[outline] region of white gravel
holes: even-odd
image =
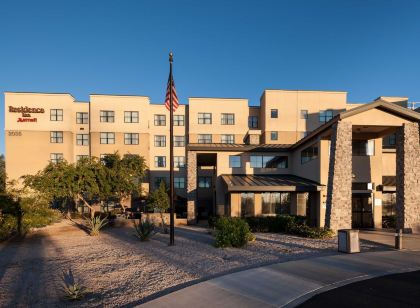
[[[35,231],[23,241],[16,241],[0,244],[0,307],[52,307],[75,306],[79,307],[118,306],[132,306],[186,284],[229,272],[266,264],[336,253],[337,244],[336,239],[324,240],[307,239],[281,234],[256,234],[258,239],[243,249],[220,249],[212,247],[213,239],[206,228],[191,227],[177,228],[176,233],[176,246],[168,247],[169,235],[157,234],[148,242],[141,242],[134,237],[131,226],[107,228],[97,237],[91,237],[66,221]],[[61,286],[61,273],[68,268],[72,269],[76,277],[80,278],[89,291],[85,299],[74,303],[64,301]],[[376,249],[376,246],[363,244],[362,250]]]

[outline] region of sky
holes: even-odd
[[[24,1],[16,0],[0,0],[0,126],[4,128],[4,91],[71,93],[78,101],[87,101],[92,93],[142,95],[149,96],[153,103],[163,103],[168,75],[168,52],[174,52],[174,78],[181,103],[188,103],[188,97],[237,97],[249,99],[250,105],[258,105],[263,89],[338,90],[348,91],[348,102],[368,102],[379,96],[408,96],[411,101],[420,101],[420,1],[398,0],[306,0],[252,0],[214,0],[210,1],[190,0],[163,1],[119,0]],[[0,136],[0,153],[4,153],[4,131]]]

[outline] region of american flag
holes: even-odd
[[[172,95],[173,111],[175,112],[179,105],[179,104],[176,92],[175,86],[172,75],[170,74],[168,81],[166,95],[165,105],[168,110],[170,110],[170,95],[172,91]],[[172,89],[170,89],[171,81],[172,78]]]

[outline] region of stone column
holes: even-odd
[[[397,228],[402,229],[407,233],[420,233],[420,156],[419,133],[419,127],[418,123],[407,123],[397,129],[396,162],[396,198]]]
[[[326,227],[330,228],[335,232],[340,229],[350,229],[352,222],[352,123],[339,121],[332,128],[331,146],[329,164],[327,191],[326,214]]]
[[[197,190],[197,153],[193,151],[188,151],[187,154],[187,218],[188,224],[196,224],[196,212]]]

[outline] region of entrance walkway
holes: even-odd
[[[360,230],[359,235],[360,239],[393,248],[395,247],[395,230],[387,230]],[[420,234],[403,234],[402,248],[404,249],[420,251]]]
[[[374,277],[395,273],[399,273],[420,270],[420,251],[381,251],[356,254],[343,254],[282,263],[238,272],[213,279],[197,284],[145,303],[143,307],[276,307],[293,307],[305,301],[314,295],[346,284]]]

